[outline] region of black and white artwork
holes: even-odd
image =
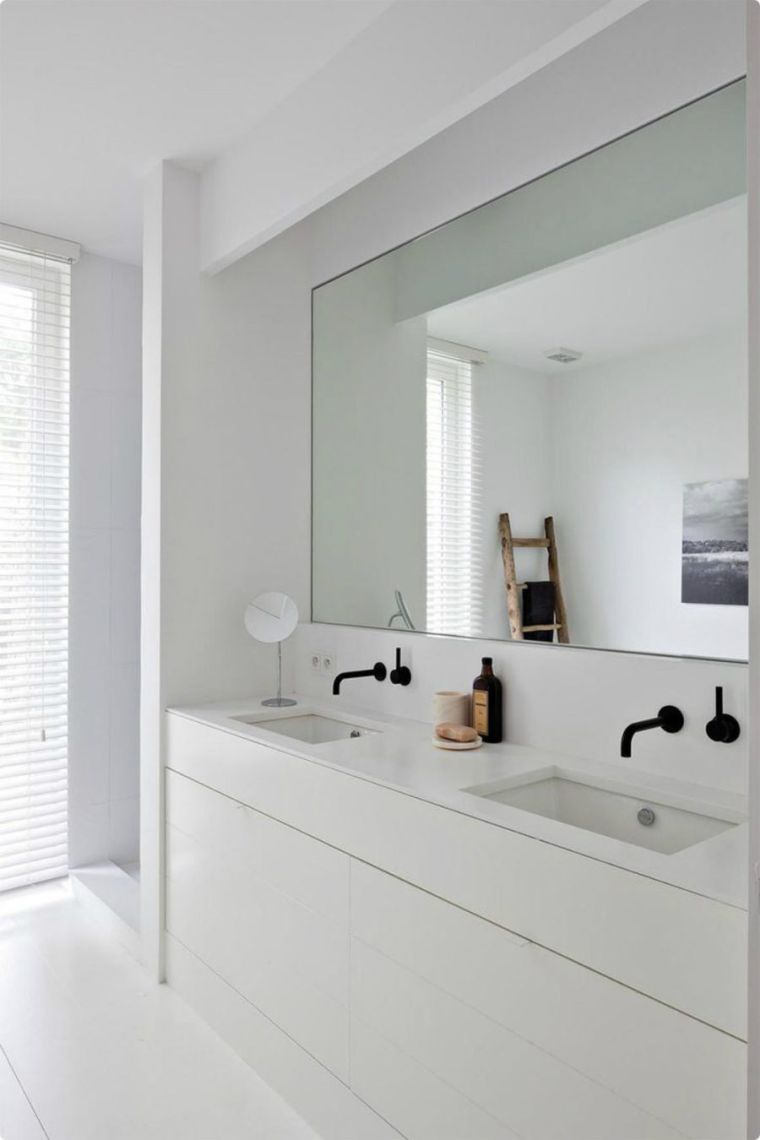
[[[748,605],[748,479],[728,479],[724,480],[685,484],[683,503],[682,581],[682,602],[701,604]]]

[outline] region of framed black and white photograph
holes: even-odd
[[[699,604],[748,605],[748,479],[727,479],[685,484],[683,499],[682,582],[682,602]]]

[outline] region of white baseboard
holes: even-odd
[[[122,946],[137,960],[141,960],[140,917],[140,885],[137,879],[112,862],[105,861],[76,868],[70,872],[70,879],[76,898],[98,921],[107,926]]]

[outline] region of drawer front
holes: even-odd
[[[337,1140],[399,1140],[399,1132],[351,1092],[349,1087],[311,1057],[291,1038],[171,935],[166,936],[167,981],[229,1045],[250,1066],[309,1123],[317,1136]],[[249,1130],[249,1140],[286,1140],[280,1133],[275,1137],[261,1135],[261,1125],[253,1120]],[[162,1137],[161,1140],[187,1140],[184,1136]],[[203,1140],[229,1140],[216,1135]]]
[[[683,1135],[627,1102],[462,1002],[453,998],[415,972],[411,972],[356,939],[352,944],[352,977],[351,1000],[353,1022],[360,1022],[496,1121],[526,1140],[662,1140],[674,1140]]]
[[[364,1023],[353,1017],[351,1031],[351,1085],[354,1092],[410,1140],[518,1140],[515,1134],[464,1096]]]
[[[168,766],[203,782],[212,774],[215,787],[275,818],[577,962],[738,1037],[746,1038],[746,912],[510,831],[375,784],[174,714],[167,716]]]
[[[166,774],[167,816],[169,823],[221,857],[246,867],[250,874],[285,895],[344,927],[348,921],[348,885],[349,863],[345,854],[291,827],[287,826],[197,782],[168,770]]]
[[[184,777],[167,773],[166,926],[170,933],[341,1079],[348,1080],[348,857]]]
[[[352,1015],[524,1137],[650,1137],[680,1134],[703,1139],[744,1136],[746,1046],[742,1042],[360,862],[351,861]]]

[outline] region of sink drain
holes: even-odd
[[[639,823],[644,826],[651,826],[655,821],[656,815],[653,809],[649,807],[642,807],[637,814],[637,818]]]

